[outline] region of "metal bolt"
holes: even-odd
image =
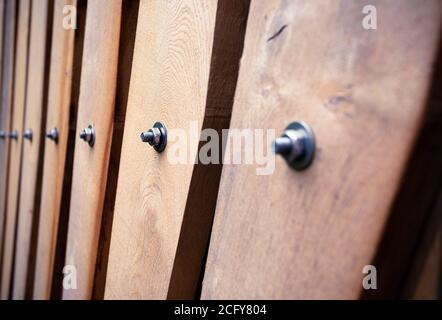
[[[17,130],[15,130],[9,133],[8,134],[8,138],[15,140],[18,140],[18,135],[19,135]]]
[[[55,128],[52,129],[46,133],[45,137],[55,142],[55,143],[59,143],[58,142],[59,135],[58,130],[59,129]]]
[[[6,132],[1,130],[0,133],[0,139],[4,140],[6,137],[7,136]]]
[[[153,146],[156,151],[160,153],[164,150],[167,144],[167,131],[165,126],[160,122],[156,122],[153,127],[147,131],[141,133],[140,137],[142,141],[142,142],[146,142]]]
[[[95,134],[94,129],[92,125],[89,125],[87,128],[83,129],[81,133],[80,134],[80,139],[81,139],[86,142],[88,142],[88,143],[91,148],[94,144],[95,140]]]
[[[33,133],[32,129],[30,129],[26,130],[23,134],[23,138],[28,140],[31,141],[32,141],[33,137]]]
[[[315,141],[313,132],[307,124],[303,122],[292,122],[285,130],[282,136],[274,140],[273,145],[274,153],[281,155],[285,159],[289,166],[296,170],[302,170],[307,168],[311,163],[313,161],[315,148]]]

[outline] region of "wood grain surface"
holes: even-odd
[[[426,99],[432,75],[432,68],[438,46],[442,7],[441,1],[426,1],[425,6],[413,0],[396,2],[384,1],[273,1],[252,1],[241,68],[232,116],[231,128],[250,128],[275,129],[280,134],[291,121],[304,120],[313,127],[317,143],[316,157],[312,166],[304,172],[293,172],[279,156],[273,174],[260,176],[256,174],[257,165],[224,166],[202,290],[201,299],[333,299],[358,298],[362,289],[363,267],[372,262],[386,222],[426,109]],[[363,7],[370,4],[377,8],[377,30],[363,29]]]
[[[16,40],[14,81],[14,88],[13,111],[11,127],[15,130],[20,133],[18,140],[11,142],[10,149],[10,160],[8,182],[8,195],[6,215],[11,221],[15,221],[15,217],[19,207],[20,175],[21,171],[22,149],[23,138],[21,134],[23,130],[25,110],[26,87],[28,54],[31,0],[22,0],[19,4],[18,20]],[[9,274],[5,268],[6,273],[2,274],[5,285],[8,285],[10,278]],[[10,231],[8,232],[6,244],[10,250],[12,244]]]
[[[53,0],[42,0],[37,3],[32,2],[29,47],[28,71],[26,93],[26,112],[24,126],[24,130],[33,129],[33,141],[23,140],[23,152],[19,199],[19,206],[17,218],[17,229],[14,262],[10,261],[14,268],[13,275],[13,286],[12,299],[24,299],[30,290],[29,285],[32,285],[33,269],[35,261],[36,232],[38,224],[39,215],[44,145],[44,126],[46,117],[47,101],[47,93],[49,77],[49,68],[50,46],[52,31],[52,22]]]
[[[50,299],[57,236],[64,178],[71,109],[77,107],[72,102],[71,98],[73,74],[81,71],[73,69],[75,46],[81,45],[81,42],[75,42],[75,29],[63,29],[63,21],[66,16],[63,12],[64,6],[77,6],[77,0],[56,0],[54,7],[54,23],[52,41],[50,74],[46,126],[46,133],[56,127],[59,133],[58,143],[46,139],[43,172],[43,176],[37,249],[35,273],[35,282],[33,293],[33,299]]]
[[[102,300],[104,296],[109,251],[112,228],[113,216],[117,185],[120,163],[120,159],[126,113],[132,69],[133,57],[138,19],[139,0],[123,0],[118,67],[117,78],[117,82],[112,139],[104,203],[96,263],[92,299],[98,300]]]
[[[105,299],[164,299],[170,297],[194,298],[201,265],[207,243],[209,226],[206,222],[211,219],[219,178],[219,166],[206,166],[207,170],[197,170],[194,165],[201,129],[211,123],[215,130],[224,127],[228,127],[248,6],[248,1],[231,2],[227,1],[141,1],[140,5],[132,74],[122,151],[111,239],[105,294]],[[169,130],[180,129],[188,136],[190,125],[195,124],[196,136],[190,136],[188,143],[195,145],[196,149],[189,152],[187,164],[172,164],[168,159],[169,147],[174,144],[171,139],[164,153],[158,154],[148,145],[140,142],[140,133],[150,128],[157,121],[162,121]],[[193,202],[188,199],[190,193],[194,197],[199,189],[202,193],[199,201]],[[188,240],[193,241],[193,251],[187,246]],[[188,252],[187,260],[180,259]]]
[[[13,78],[15,51],[16,3],[14,0],[6,0],[4,10],[4,28],[3,39],[2,62],[1,87],[0,129],[6,132],[10,132],[10,125],[12,110]],[[0,180],[0,266],[3,275],[3,259],[5,248],[5,236],[7,223],[6,210],[7,187],[8,179],[9,149],[9,139],[0,140],[0,175],[2,178]],[[2,282],[1,286],[6,288],[3,295],[3,288],[1,294],[1,299],[7,299],[8,285]]]
[[[122,1],[118,0],[113,1],[91,0],[88,3],[84,44],[80,94],[77,124],[77,134],[89,125],[93,125],[95,132],[95,145],[91,147],[77,137],[75,144],[75,149],[68,232],[65,264],[76,268],[77,274],[77,290],[63,290],[62,299],[90,299],[92,294],[99,235],[107,177],[109,157],[112,137],[117,71],[121,17]]]

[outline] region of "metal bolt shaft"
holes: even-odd
[[[291,153],[293,148],[293,144],[292,140],[289,137],[283,136],[281,137],[276,138],[273,144],[274,153],[277,154],[286,155]]]

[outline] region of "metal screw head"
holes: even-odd
[[[9,133],[8,134],[8,138],[15,140],[18,140],[18,137],[19,135],[17,130],[15,130]]]
[[[80,134],[80,139],[81,139],[89,144],[90,147],[93,147],[95,140],[95,134],[94,127],[91,125],[90,124],[87,128],[83,129],[81,133]]]
[[[46,133],[45,137],[55,142],[55,143],[59,143],[58,142],[59,135],[58,130],[59,129],[55,128],[52,129]]]
[[[314,157],[315,143],[313,132],[307,124],[303,122],[292,122],[285,130],[282,136],[276,139],[273,143],[273,149],[275,153],[281,155],[286,161],[290,167],[296,170],[305,170],[312,162]]]
[[[0,131],[0,139],[4,140],[5,139],[7,135],[5,131],[1,130]]]
[[[141,133],[140,137],[142,141],[142,142],[146,142],[150,144],[157,152],[161,153],[166,148],[167,142],[167,131],[165,126],[160,122],[156,122],[153,127],[147,131]]]
[[[26,139],[30,141],[32,141],[33,137],[33,133],[32,129],[27,129],[23,134],[23,138]]]

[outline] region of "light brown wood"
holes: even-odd
[[[2,299],[7,299],[10,293],[9,289],[11,282],[12,263],[13,255],[15,231],[15,226],[17,213],[19,206],[20,180],[23,140],[22,135],[25,110],[26,86],[28,59],[29,24],[30,18],[31,4],[31,0],[21,0],[19,6],[16,44],[14,82],[14,96],[11,129],[17,131],[19,135],[18,140],[11,140],[9,160],[8,193],[6,214],[5,244],[4,248],[2,278]]]
[[[141,1],[129,98],[121,157],[105,292],[105,299],[164,299],[170,297],[190,298],[194,297],[209,230],[206,220],[211,218],[210,206],[213,206],[219,180],[216,176],[220,166],[206,166],[207,170],[198,169],[193,163],[196,150],[190,151],[188,164],[173,165],[167,160],[171,141],[163,154],[159,154],[139,139],[140,133],[148,129],[157,121],[162,121],[169,130],[180,129],[189,134],[189,126],[194,122],[197,135],[191,136],[189,142],[197,147],[201,129],[211,123],[215,129],[227,127],[231,109],[244,28],[247,11],[247,1],[237,1],[236,6],[226,1],[169,1]],[[203,192],[201,199],[208,204],[189,201],[189,195],[196,196],[197,191]],[[193,252],[188,251],[187,242],[190,238],[194,240]],[[185,252],[189,253],[187,261],[180,259]]]
[[[75,145],[75,152],[66,255],[65,264],[76,268],[77,274],[77,290],[63,290],[63,299],[89,299],[92,295],[93,283],[102,211],[107,178],[107,173],[112,136],[115,95],[122,1],[118,0],[112,1],[88,0],[81,81],[77,126],[77,133],[90,124],[94,125],[95,135],[95,143],[92,148],[85,142],[77,138]]]
[[[13,75],[14,69],[15,47],[16,15],[16,1],[12,0],[5,1],[5,12],[3,56],[2,73],[2,80],[1,123],[0,128],[8,133],[11,129],[12,102],[13,92]],[[10,270],[7,262],[5,267],[5,255],[11,251],[10,243],[6,240],[13,231],[14,225],[9,222],[9,218],[5,216],[7,205],[6,201],[7,195],[8,170],[9,156],[9,139],[0,140],[0,153],[1,157],[0,162],[0,194],[0,215],[1,219],[0,226],[0,235],[2,240],[1,247],[1,261],[0,265],[2,269],[1,292],[1,300],[8,299],[9,290]]]
[[[74,45],[81,45],[81,43],[75,43],[75,29],[63,29],[63,21],[66,17],[62,10],[66,6],[76,6],[77,0],[56,0],[54,7],[54,24],[52,38],[51,60],[46,127],[46,133],[56,127],[59,133],[58,143],[46,139],[43,172],[43,176],[37,250],[35,276],[35,282],[33,294],[34,299],[50,299],[58,227],[65,170],[65,164],[69,130],[73,72],[79,72],[79,70],[73,70],[74,50]]]
[[[249,128],[276,129],[279,134],[293,120],[304,120],[314,128],[317,142],[316,160],[306,172],[293,172],[279,156],[274,173],[266,176],[256,176],[256,165],[224,166],[202,291],[202,299],[280,299],[357,298],[362,290],[363,267],[371,263],[425,111],[425,100],[431,79],[432,67],[438,46],[442,6],[441,1],[427,1],[424,6],[412,0],[398,2],[382,1],[356,1],[341,3],[334,1],[257,1],[251,3],[245,46],[230,128]],[[362,8],[369,3],[377,8],[377,30],[365,30],[362,26]]]
[[[42,166],[44,147],[44,126],[46,115],[48,76],[48,68],[50,44],[50,36],[52,28],[52,18],[53,2],[49,0],[42,0],[37,3],[32,2],[29,47],[28,71],[26,93],[26,112],[24,126],[24,130],[33,129],[33,141],[23,140],[23,152],[17,221],[17,230],[15,250],[12,299],[25,299],[30,280],[33,276],[33,267],[35,256],[35,250],[36,238],[34,233],[38,222],[41,187]],[[10,263],[12,267],[12,254]]]

